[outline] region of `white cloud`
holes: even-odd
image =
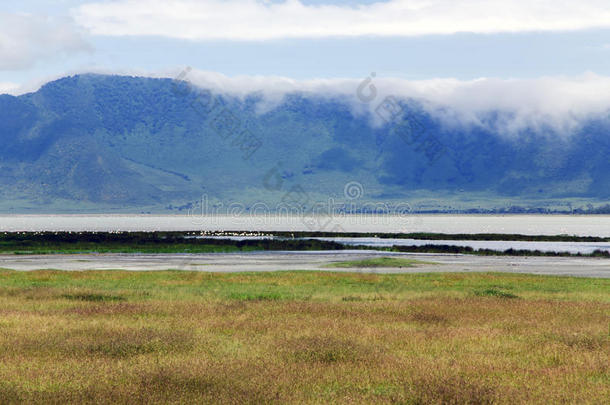
[[[466,81],[449,78],[410,81],[405,79],[376,77],[370,82],[363,83],[366,78],[358,79],[349,78],[298,80],[277,76],[239,76],[231,77],[218,73],[191,69],[184,79],[197,88],[209,90],[216,94],[228,95],[242,99],[249,95],[256,94],[261,97],[258,107],[261,114],[282,105],[286,95],[295,93],[330,99],[340,99],[348,103],[355,115],[368,114],[376,125],[381,123],[375,111],[386,97],[394,97],[399,100],[416,100],[432,115],[439,118],[448,126],[481,126],[503,135],[513,135],[525,129],[544,131],[551,129],[560,134],[569,135],[591,119],[610,117],[610,77],[589,73],[574,77],[545,77],[533,79],[506,79],[484,78]],[[139,70],[117,70],[98,68],[85,71],[92,73],[136,76],[158,78],[177,78],[182,69],[151,72]],[[13,94],[35,91],[45,82],[64,76],[58,76],[42,81],[33,81],[17,89],[10,89]],[[500,113],[500,119],[489,120],[490,114]],[[358,91],[362,84],[362,94],[368,97],[360,97]],[[376,94],[373,98],[367,101],[369,94]],[[69,74],[86,73],[82,71],[74,71]]]
[[[14,95],[18,93],[19,91],[20,85],[16,83],[6,82],[0,82],[0,95],[3,94],[9,94]]]
[[[599,27],[610,27],[610,5],[607,0],[395,0],[356,6],[304,5],[298,0],[287,0],[280,2],[268,2],[252,0],[122,0],[90,2],[75,9],[73,13],[77,21],[96,35],[120,36],[125,35],[151,35],[198,40],[226,39],[235,40],[262,40],[284,38],[310,38],[368,36],[410,36],[430,34],[450,34],[458,32],[486,33],[561,30],[575,30]]]
[[[87,50],[88,46],[82,35],[80,28],[76,26],[71,18],[48,17],[23,14],[14,14],[0,13],[0,70],[18,70],[30,67],[40,60],[58,56]]]
[[[508,80],[488,78],[465,81],[450,78],[413,81],[394,78],[376,78],[364,84],[360,94],[367,97],[358,96],[358,90],[363,83],[363,79],[330,79],[296,80],[283,77],[238,76],[231,78],[215,72],[190,71],[186,78],[194,85],[219,93],[228,94],[242,98],[249,94],[258,93],[264,97],[260,107],[262,112],[270,110],[281,104],[285,95],[297,92],[331,98],[339,97],[349,101],[355,114],[369,113],[376,120],[375,110],[386,97],[392,96],[400,100],[411,99],[417,100],[429,113],[441,118],[446,125],[486,126],[499,133],[510,135],[528,128],[540,130],[550,129],[562,134],[570,134],[591,118],[609,117],[610,111],[610,77],[589,73],[576,77],[546,77],[534,79],[512,79]],[[502,119],[490,121],[490,113],[500,112]],[[371,93],[377,95],[369,101]]]

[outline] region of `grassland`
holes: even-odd
[[[610,280],[505,274],[362,274],[327,272],[290,272],[221,274],[194,272],[65,272],[51,271],[19,272],[0,270],[0,403],[402,403],[409,404],[432,403],[605,403],[610,395]]]

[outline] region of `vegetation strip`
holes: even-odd
[[[382,257],[378,258],[375,258],[360,260],[347,261],[331,263],[324,267],[337,268],[404,268],[417,267],[418,265],[435,264],[431,262],[427,262],[411,259],[391,257]]]
[[[421,232],[415,233],[352,233],[345,232],[341,233],[321,232],[273,232],[273,236],[284,237],[304,238],[311,237],[363,237],[368,238],[375,237],[385,239],[407,239],[430,240],[449,240],[472,241],[540,241],[563,242],[610,242],[610,237],[577,236],[575,235],[534,235],[512,234],[483,233],[479,234],[455,234],[433,233],[425,233]],[[216,235],[224,235],[244,232],[224,232],[222,233],[212,233]]]
[[[466,246],[460,246],[433,244],[418,246],[404,246],[382,247],[353,246],[325,240],[309,239],[305,236],[294,237],[280,234],[275,238],[236,240],[227,238],[229,235],[225,233],[216,237],[206,234],[187,232],[19,232],[15,233],[0,233],[0,254],[66,254],[89,253],[223,253],[257,251],[314,251],[351,249],[422,253],[441,253],[516,256],[539,256],[594,257],[610,258],[610,251],[598,250],[588,254],[564,252],[546,252],[535,250],[523,250],[509,249],[502,251],[487,249],[476,249]],[[224,240],[221,236],[228,236]]]

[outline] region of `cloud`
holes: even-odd
[[[14,14],[0,13],[0,70],[17,70],[29,68],[39,61],[60,55],[81,52],[89,49],[80,28],[76,26],[71,18],[49,17],[24,14]]]
[[[297,93],[305,96],[333,100],[339,99],[349,104],[354,115],[368,115],[376,126],[382,123],[376,111],[387,97],[393,97],[398,100],[415,100],[429,113],[440,120],[448,127],[483,127],[501,135],[512,136],[526,129],[531,129],[541,132],[568,135],[575,132],[592,119],[608,119],[610,115],[610,77],[589,73],[573,77],[544,77],[533,79],[509,79],[481,78],[473,80],[461,80],[450,78],[441,78],[425,80],[408,80],[388,77],[344,78],[299,80],[278,76],[227,76],[220,73],[191,69],[184,77],[194,88],[243,99],[254,94],[259,98],[258,113],[265,113],[281,106],[287,95]],[[186,71],[180,68],[154,72],[139,70],[118,70],[99,68],[85,71],[73,71],[69,74],[90,73],[158,78],[175,78]],[[12,90],[13,94],[35,91],[50,79],[36,80]],[[53,79],[65,76],[56,75]]]
[[[15,95],[19,93],[19,91],[20,85],[16,83],[6,82],[0,82],[0,95],[6,94]]]
[[[558,1],[554,0],[395,0],[355,6],[323,5],[307,5],[298,0],[275,2],[248,0],[119,0],[87,3],[73,10],[74,18],[95,35],[122,36],[160,36],[196,40],[264,40],[286,38],[313,38],[369,36],[412,36],[432,34],[450,34],[460,32],[487,33],[562,30],[577,30],[610,26],[610,9],[607,0]]]
[[[355,114],[369,114],[376,123],[380,124],[376,110],[387,97],[394,97],[399,100],[416,100],[432,115],[439,118],[448,126],[481,126],[501,134],[512,135],[526,129],[567,134],[573,133],[590,119],[607,118],[610,113],[610,77],[588,73],[575,77],[545,77],[534,79],[506,79],[484,78],[466,81],[449,78],[411,81],[406,79],[371,77],[360,79],[325,79],[297,80],[281,77],[245,76],[229,77],[218,73],[193,70],[188,73],[186,80],[198,87],[242,98],[254,93],[261,95],[260,112],[268,111],[282,104],[284,97],[291,93],[302,93],[313,96],[329,98],[340,98],[350,103]]]

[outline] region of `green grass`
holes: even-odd
[[[546,277],[526,274],[486,273],[473,274],[463,273],[366,274],[306,271],[288,272],[217,273],[182,271],[151,271],[147,272],[111,271],[95,271],[71,272],[48,270],[21,272],[0,269],[0,296],[15,293],[35,296],[37,294],[59,294],[56,298],[85,301],[112,301],[140,299],[199,300],[305,300],[340,301],[345,297],[400,299],[436,296],[460,297],[465,298],[474,295],[494,295],[484,292],[488,290],[509,292],[524,298],[543,299],[610,301],[610,280],[604,279],[569,277]]]
[[[518,296],[510,292],[504,291],[498,288],[487,288],[485,289],[475,290],[474,295],[486,297],[485,296],[491,297],[506,298],[512,299],[513,298],[519,298]]]
[[[373,258],[361,260],[348,261],[332,263],[325,266],[325,267],[338,268],[394,268],[415,267],[419,265],[434,264],[434,263],[410,259],[389,257],[382,257],[380,258]]]
[[[377,274],[326,272],[215,273],[170,271],[148,272],[106,271],[64,272],[51,270],[27,272],[0,270],[0,403],[370,403],[435,404],[454,403],[575,403],[604,404],[610,394],[610,280],[497,273]]]
[[[243,301],[273,301],[277,300],[286,299],[287,297],[279,293],[267,292],[243,292],[232,292],[228,294],[228,298],[232,300]]]

